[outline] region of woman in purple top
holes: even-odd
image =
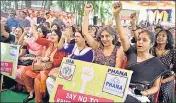
[[[66,31],[62,36],[58,46],[59,50],[64,51],[69,53],[68,57],[70,57],[70,58],[84,61],[91,62],[93,61],[94,53],[92,49],[93,48],[88,47],[86,44],[86,42],[83,36],[81,31],[79,31],[75,32],[75,36],[74,34],[75,39],[75,43],[73,44],[69,44],[65,43],[64,45],[64,42],[67,41],[68,43],[69,39],[68,41],[69,37],[68,39],[70,33],[67,32],[67,29]],[[55,68],[57,69],[53,69],[49,74],[49,77],[48,77],[46,82],[47,88],[49,95],[51,95],[52,88],[53,88],[56,77],[58,73],[59,68]]]

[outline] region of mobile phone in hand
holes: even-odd
[[[134,92],[136,95],[142,95],[141,92],[141,90],[135,89]]]

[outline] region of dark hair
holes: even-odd
[[[49,31],[45,26],[41,25],[40,24],[37,28],[37,29],[40,28],[41,28],[43,35],[44,35],[43,38],[47,37],[46,36],[49,32]]]
[[[50,12],[46,12],[46,15],[50,14]]]
[[[99,29],[98,26],[92,26],[92,29],[94,27],[96,31],[95,32],[95,36],[96,36]]]
[[[44,22],[45,26],[46,24],[49,29],[50,27],[50,23],[48,22]]]
[[[170,31],[168,30],[163,29],[161,30],[157,33],[156,38],[156,40],[158,36],[162,31],[166,32],[167,38],[167,42],[165,48],[165,49],[169,50],[167,49],[173,49],[173,44],[174,42],[173,37]],[[155,41],[154,47],[158,46],[157,45],[157,42]]]
[[[83,38],[85,39],[83,34],[82,31],[82,29],[79,30],[74,33],[74,37],[76,32],[80,33]],[[85,40],[85,44],[89,47],[90,47],[86,40]],[[82,28],[82,27],[81,26],[81,28]]]
[[[75,35],[75,33],[78,32],[80,33],[83,38],[84,38],[84,35],[82,33],[82,26],[81,29],[74,32],[73,35],[74,37]]]
[[[150,30],[144,30],[140,32],[138,36],[138,38],[140,34],[143,33],[148,33],[146,34],[150,37],[148,38],[152,41],[149,43],[153,44],[155,41],[155,34],[154,33],[149,31]]]
[[[24,30],[22,27],[18,26],[17,28],[20,28],[22,31],[23,34]]]
[[[28,10],[26,10],[26,15],[29,16],[30,16],[30,14]]]
[[[28,14],[24,11],[20,11],[24,14],[26,15]]]
[[[76,29],[73,25],[72,27],[72,30],[75,34],[76,30]]]
[[[89,25],[88,28],[88,30],[91,30],[92,29],[92,25]]]
[[[9,26],[5,25],[4,27],[6,32],[9,33],[11,32],[11,30]]]
[[[57,29],[61,30],[60,26],[59,25],[54,23],[54,24],[51,25],[51,29],[55,24],[57,27]]]
[[[60,41],[62,34],[62,32],[58,29],[54,30],[52,30],[53,33],[53,31],[58,35],[59,39],[58,37],[58,43]]]
[[[176,28],[174,27],[172,27],[168,29],[170,31],[172,29],[176,30]]]
[[[156,29],[154,30],[159,29],[163,29],[163,27],[162,26],[158,26],[154,28]]]
[[[82,29],[77,31],[74,33],[78,32],[80,33],[83,38],[84,38],[84,35],[82,33]],[[74,34],[74,35],[75,35],[76,34]]]

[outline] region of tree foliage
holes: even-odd
[[[112,4],[112,0],[104,0],[100,1],[100,0],[99,1],[89,0],[83,0],[79,1],[79,0],[77,1],[58,1],[57,4],[59,5],[57,5],[60,9],[60,10],[68,12],[72,12],[77,14],[76,17],[78,17],[77,20],[82,21],[82,18],[84,10],[84,6],[86,3],[90,3],[92,4],[94,8],[93,13],[93,15],[97,15],[100,19],[106,19],[104,18],[109,17],[107,16],[113,13],[109,12],[109,10]]]

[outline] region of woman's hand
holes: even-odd
[[[147,90],[143,91],[141,91],[141,93],[144,97],[145,96],[149,95]]]
[[[136,16],[136,11],[134,14],[133,12],[130,16],[130,21],[131,25],[135,24]]]
[[[121,2],[117,2],[113,4],[113,12],[115,16],[119,14],[122,9],[122,3]]]
[[[59,68],[54,68],[49,72],[48,76],[50,76],[57,77],[59,70]]]
[[[63,33],[61,37],[61,39],[62,39],[66,40],[64,39],[68,38],[69,34],[69,30],[67,28]]]
[[[25,34],[29,33],[29,29],[31,29],[29,27],[25,27],[24,30],[23,34]]]
[[[84,7],[84,12],[85,14],[89,14],[90,12],[93,8],[92,4],[86,4]]]
[[[48,57],[43,57],[40,59],[44,62],[50,61],[48,60],[51,58]]]

